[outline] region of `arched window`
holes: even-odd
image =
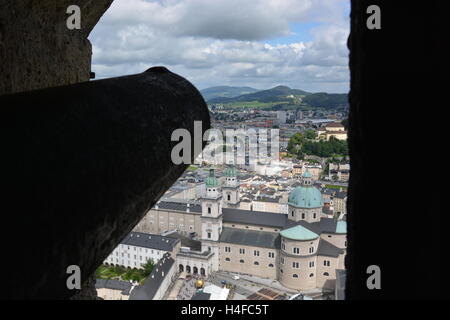
[[[313,277],[314,275],[312,272],[309,276],[309,277]]]
[[[325,276],[329,276],[329,273],[328,272],[324,272],[323,275]]]
[[[293,278],[298,278],[298,274],[293,274]]]
[[[256,261],[255,260],[254,265],[259,265],[259,263],[260,262]]]
[[[241,258],[240,263],[244,263],[244,260],[242,259]]]
[[[273,268],[274,266],[271,262],[268,266],[268,267]]]
[[[231,201],[231,196],[229,193],[227,196],[227,200],[230,201]]]
[[[230,260],[230,258],[224,258],[226,259],[224,260],[229,262]]]

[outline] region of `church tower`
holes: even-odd
[[[201,218],[202,228],[201,238],[202,246],[202,252],[211,251],[213,254],[211,262],[212,271],[217,271],[219,264],[219,241],[222,230],[222,195],[220,186],[218,180],[215,176],[214,169],[211,169],[205,182],[206,188],[206,196],[201,200],[202,206],[202,214]]]
[[[240,185],[239,183],[237,171],[235,167],[231,166],[224,170],[224,175],[223,194],[223,203],[225,207],[229,207],[234,208],[239,207],[240,199],[239,189]]]

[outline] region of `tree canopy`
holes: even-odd
[[[306,130],[304,134],[307,139],[316,139],[317,137],[317,132],[315,130],[309,129],[307,130]]]
[[[296,134],[292,136],[288,144],[288,150],[291,154],[295,154],[299,159],[303,159],[305,155],[313,155],[326,158],[336,156],[344,156],[348,155],[348,146],[347,141],[341,140],[336,139],[335,137],[331,137],[329,141],[315,141],[307,139],[305,133],[305,136],[300,133],[296,133]]]

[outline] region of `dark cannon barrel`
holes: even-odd
[[[67,266],[77,265],[81,268],[82,281],[86,280],[165,192],[187,168],[187,164],[175,165],[171,159],[171,150],[178,142],[171,142],[172,131],[181,128],[187,129],[194,138],[194,121],[202,121],[202,134],[211,127],[207,106],[198,90],[185,79],[160,66],[140,74],[1,96],[0,100],[2,139],[1,182],[4,190],[2,194],[2,217],[4,249],[2,254],[12,265],[4,260],[1,266],[4,276],[2,295],[7,298],[68,299],[77,292],[66,288]],[[196,156],[192,147],[192,162]],[[11,241],[19,245],[8,246]]]

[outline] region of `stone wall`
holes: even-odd
[[[0,0],[0,95],[37,89],[65,85],[90,80],[92,50],[91,45],[87,37],[101,17],[114,0],[22,0],[18,1]],[[69,16],[66,12],[69,5],[78,5],[81,10],[81,30],[68,30],[66,23]]]
[[[163,68],[153,68],[140,75],[90,82],[92,46],[86,38],[113,0],[24,0],[18,1],[0,0],[0,97],[1,113],[0,140],[5,156],[0,161],[3,191],[0,195],[0,202],[6,215],[3,219],[2,239],[6,246],[3,254],[15,263],[13,270],[6,264],[0,267],[0,272],[9,275],[5,280],[0,298],[17,299],[95,299],[95,271],[98,266],[183,172],[188,165],[175,165],[170,159],[170,152],[175,144],[170,138],[174,129],[183,128],[193,133],[195,121],[202,121],[203,132],[210,128],[210,119],[206,104],[197,89],[184,79]],[[68,276],[66,270],[69,265],[79,265],[84,290],[68,290],[66,283]],[[65,22],[69,16],[66,12],[69,5],[78,5],[81,9],[81,30],[69,30]]]
[[[24,0],[18,1],[0,0],[0,62],[0,95],[50,87],[65,85],[90,80],[92,51],[91,44],[87,37],[98,21],[114,0]],[[82,25],[80,30],[69,30],[66,25],[66,21],[69,16],[66,12],[68,7],[75,4],[81,8]],[[96,298],[95,283],[95,276],[91,276],[85,283],[82,290],[74,299],[92,299]]]
[[[418,163],[433,163],[444,155],[448,146],[447,119],[444,115],[448,98],[448,75],[450,71],[450,52],[447,39],[450,32],[445,1],[422,1],[406,4],[400,1],[351,0],[351,32],[349,40],[351,79],[349,133],[351,168],[347,208],[348,214],[348,253],[346,257],[347,277],[346,299],[408,299],[448,297],[448,277],[443,258],[446,254],[448,240],[446,234],[444,218],[449,215],[445,200],[448,196],[448,188],[440,184],[448,179],[448,173],[444,169],[439,176],[426,166],[418,167]],[[381,12],[381,30],[369,30],[365,24],[369,16],[366,11],[370,5],[379,5]],[[381,290],[370,290],[365,283],[370,276],[366,269],[372,265],[380,266],[381,273]],[[419,129],[415,134],[410,130],[412,125]],[[436,158],[429,158],[431,149]]]

